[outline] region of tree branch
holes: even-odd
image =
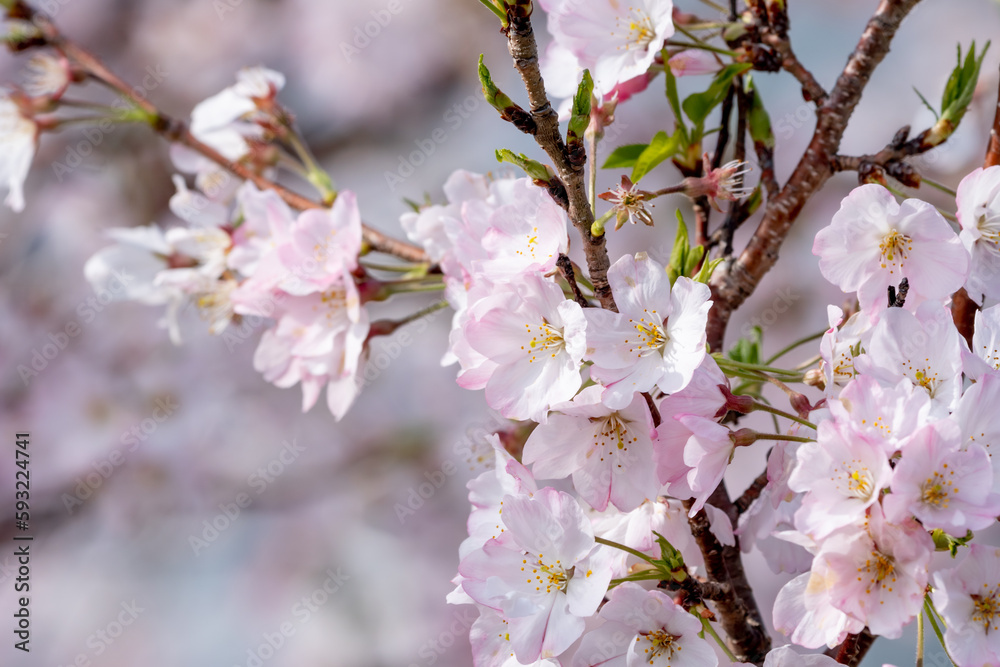
[[[872,17],[832,91],[818,108],[816,129],[810,144],[790,178],[777,197],[768,200],[763,218],[751,240],[738,259],[723,266],[712,281],[714,305],[709,315],[708,340],[713,351],[721,349],[727,324],[732,312],[752,294],[762,278],[777,260],[779,249],[793,224],[807,202],[833,174],[831,160],[836,154],[850,118],[872,73],[888,52],[892,40],[902,21],[919,0],[881,0],[875,13]]]
[[[595,237],[590,233],[594,217],[587,197],[583,165],[577,160],[571,160],[560,132],[558,116],[548,100],[539,66],[537,45],[530,20],[531,3],[508,5],[508,49],[527,90],[530,107],[530,113],[536,124],[535,140],[549,157],[566,189],[569,205],[568,216],[582,237],[590,280],[593,284],[595,295],[603,307],[613,311],[617,310],[607,279],[607,272],[610,265],[604,236]]]
[[[154,131],[170,141],[182,144],[195,151],[242,179],[253,182],[258,188],[274,190],[291,208],[302,210],[326,207],[322,204],[309,199],[262,176],[243,164],[229,160],[213,148],[205,144],[192,135],[186,124],[167,115],[146,98],[134,94],[132,87],[107,68],[98,58],[63,35],[48,17],[21,3],[26,14],[25,20],[30,20],[37,26],[47,43],[61,52],[95,78],[114,90],[131,104],[144,112],[150,119],[150,125]],[[415,263],[425,263],[430,261],[426,253],[420,248],[407,242],[392,238],[368,226],[363,224],[363,238],[372,250],[390,254]]]

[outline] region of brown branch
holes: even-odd
[[[583,295],[576,280],[575,273],[572,262],[567,255],[560,253],[556,264],[562,275],[568,284],[574,296],[574,300],[582,307],[587,308],[591,305]]]
[[[803,98],[807,101],[811,101],[819,105],[823,104],[827,97],[827,92],[816,80],[814,76],[797,58],[788,39],[779,35],[773,30],[765,28],[761,32],[761,39],[764,43],[773,48],[780,58],[782,68],[793,76],[801,85]]]
[[[839,650],[835,649],[836,653],[835,658],[838,663],[852,666],[856,666],[860,664],[868,650],[870,649],[876,638],[866,627],[859,634],[850,634],[840,646]],[[826,654],[832,656],[833,651],[827,651]]]
[[[747,511],[752,504],[757,500],[768,483],[768,474],[766,468],[750,485],[734,503],[736,510],[741,514]]]
[[[689,518],[689,526],[704,558],[709,579],[722,585],[716,590],[720,594],[715,600],[720,622],[728,637],[730,647],[738,660],[760,664],[770,649],[771,641],[764,627],[762,616],[755,600],[744,570],[738,545],[723,547],[711,532],[706,513],[700,510],[694,517]],[[708,499],[708,503],[724,511],[735,524],[737,518],[736,509],[730,500],[723,481]],[[685,501],[685,508],[690,509],[691,501]]]
[[[832,91],[818,108],[816,129],[810,144],[790,178],[777,197],[768,200],[763,218],[750,242],[738,258],[716,274],[712,282],[714,306],[710,312],[708,328],[708,340],[713,350],[721,349],[727,324],[732,312],[752,294],[762,278],[777,260],[779,250],[792,225],[808,201],[832,175],[831,158],[836,155],[850,118],[872,73],[888,53],[891,41],[904,18],[920,0],[880,0],[879,5]]]
[[[597,298],[603,307],[610,310],[617,310],[607,279],[607,272],[610,265],[604,235],[596,237],[590,233],[594,217],[587,197],[583,165],[577,160],[571,160],[560,131],[558,116],[548,100],[539,67],[538,50],[530,19],[530,2],[508,5],[508,49],[527,91],[531,115],[536,125],[535,140],[549,157],[566,189],[569,205],[568,216],[582,237],[589,275]]]
[[[253,182],[258,188],[274,190],[291,208],[302,210],[326,207],[322,204],[309,199],[262,176],[243,164],[229,160],[214,149],[200,141],[192,135],[186,124],[167,115],[146,98],[134,94],[132,87],[106,67],[99,59],[63,35],[49,18],[25,5],[26,20],[30,20],[37,26],[47,43],[58,50],[92,76],[112,89],[148,116],[153,130],[169,141],[180,143],[204,156],[240,178]],[[368,226],[363,224],[363,238],[371,249],[396,256],[417,263],[425,263],[430,261],[426,253],[420,248],[407,242],[392,238]]]

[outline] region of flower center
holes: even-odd
[[[543,355],[547,355],[551,358],[555,358],[559,352],[563,350],[565,343],[562,331],[543,321],[542,324],[533,326],[526,323],[525,327],[530,339],[527,345],[529,363],[534,363]],[[521,349],[527,349],[522,344]]]
[[[640,357],[663,349],[669,340],[669,336],[662,325],[657,323],[653,317],[642,317],[637,321],[631,317],[628,322],[634,327],[638,335],[638,339],[625,339],[625,343],[630,345],[629,352],[634,352],[638,350]],[[652,316],[657,314],[656,309],[651,312],[644,308],[644,312]]]
[[[604,461],[607,454],[614,454],[616,450],[624,453],[628,453],[628,447],[639,439],[629,431],[628,425],[630,421],[624,418],[618,411],[606,417],[593,417],[589,419],[593,423],[599,423],[595,432],[593,445],[599,450],[600,461]],[[618,468],[622,467],[622,463],[616,463]]]
[[[850,462],[844,461],[842,464],[842,475],[841,479],[846,482],[847,488],[847,495],[866,501],[871,498],[874,488],[874,483],[871,472],[868,467],[855,460]]]
[[[899,233],[896,229],[892,229],[882,240],[879,244],[882,258],[881,268],[887,268],[891,263],[890,273],[894,273],[895,267],[901,267],[903,262],[907,259],[907,253],[912,250],[912,242],[909,236]]]
[[[866,560],[864,566],[857,569],[858,573],[867,573],[871,578],[869,585],[866,589],[867,595],[872,592],[871,585],[875,584],[880,588],[885,587],[890,593],[893,590],[892,585],[896,582],[894,559],[890,556],[886,555],[879,551],[872,551],[870,558]],[[885,583],[888,579],[888,585]]]
[[[526,583],[534,584],[536,593],[543,593],[548,594],[554,592],[565,592],[569,581],[574,576],[575,566],[567,570],[562,565],[560,560],[556,560],[555,563],[546,563],[543,554],[539,554],[532,561],[530,552],[523,552],[522,566],[521,571],[527,574]]]
[[[618,49],[624,48],[626,50],[636,47],[640,50],[646,49],[652,42],[655,37],[655,31],[652,19],[645,11],[629,6],[628,15],[617,19],[618,28],[627,28],[624,47],[619,45]]]
[[[996,632],[1000,627],[994,623],[1000,615],[1000,603],[997,586],[992,591],[984,593],[983,595],[975,594],[970,595],[974,605],[971,620],[974,623],[983,625],[984,631],[988,634],[992,628]],[[984,589],[988,588],[988,584],[984,584]]]
[[[950,495],[959,493],[959,489],[954,487],[953,482],[940,472],[936,470],[931,476],[926,479],[922,486],[922,500],[925,504],[933,506],[939,509],[947,509],[950,501]],[[948,471],[948,476],[954,475],[953,471]],[[949,464],[943,464],[943,468],[947,469]]]
[[[663,629],[654,631],[640,633],[639,641],[649,643],[643,650],[644,655],[648,660],[648,664],[653,665],[656,658],[662,655],[668,659],[673,658],[675,652],[680,652],[683,647],[679,645],[678,640],[682,637],[673,635]]]
[[[536,225],[530,232],[525,235],[525,245],[523,250],[519,249],[515,251],[515,254],[522,255],[528,254],[533,260],[537,257],[536,253],[537,253],[539,243],[538,236],[538,228]]]

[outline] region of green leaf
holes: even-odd
[[[582,137],[590,124],[591,102],[593,90],[593,80],[589,71],[585,69],[583,73],[583,77],[573,101],[571,116],[568,128],[568,137]]]
[[[682,104],[683,109],[688,118],[697,126],[702,126],[705,120],[714,108],[722,102],[732,83],[733,78],[753,68],[751,63],[733,63],[723,68],[716,76],[712,83],[706,91],[688,96]]]
[[[689,244],[687,228],[680,211],[678,208],[676,215],[678,222],[678,226],[674,245],[672,249],[668,265],[666,269],[672,287],[678,278],[683,274],[683,270],[686,265],[688,252],[690,248]]]
[[[516,154],[508,149],[498,149],[495,154],[498,162],[508,162],[521,168],[533,179],[547,182],[552,176],[547,167],[539,162],[529,158],[523,154]]]
[[[763,358],[761,353],[763,330],[758,326],[753,326],[749,336],[739,339],[735,345],[727,352],[727,356],[734,361],[751,364],[761,364]]]
[[[939,115],[938,111],[934,108],[920,91],[914,86],[913,89],[927,109],[931,111],[935,118],[935,120],[939,119]]]
[[[976,55],[975,42],[973,42],[963,62],[961,52],[961,45],[958,46],[958,62],[956,67],[952,72],[946,85],[942,98],[942,109],[941,120],[951,122],[952,129],[957,128],[971,101],[975,90],[982,62],[990,43],[985,46],[977,59]]]
[[[636,183],[654,168],[677,153],[680,145],[680,132],[675,132],[673,136],[668,136],[665,131],[660,131],[643,151],[636,160],[631,177],[632,182]]]
[[[682,275],[686,276],[690,276],[694,270],[699,264],[704,256],[705,248],[701,245],[697,245],[692,248],[690,248],[685,259],[685,263],[684,270]]]
[[[769,148],[774,148],[775,142],[769,116],[758,93],[755,88],[752,77],[748,75],[746,79],[746,87],[750,101],[750,107],[748,117],[748,127],[752,140],[757,144],[762,144]]]
[[[684,122],[678,95],[676,83],[676,78],[668,66],[665,67],[666,89],[666,95],[677,122],[681,129],[684,136],[688,133]],[[665,47],[662,52],[664,64],[669,62],[669,55]]]
[[[716,267],[724,261],[724,258],[717,258],[715,259],[706,261],[702,265],[697,275],[693,277],[693,280],[706,284],[708,283]]]
[[[507,27],[508,23],[506,13],[499,7],[490,0],[480,0],[480,2],[496,15],[502,22],[503,26]]]
[[[478,74],[484,96],[487,102],[496,109],[502,113],[507,109],[513,106],[513,102],[510,98],[497,88],[493,81],[490,73],[484,62],[484,56],[481,54],[479,58],[478,67]]]
[[[603,168],[607,169],[616,168],[626,168],[633,167],[641,154],[648,146],[648,144],[627,144],[614,149],[604,162]]]

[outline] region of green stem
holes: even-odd
[[[767,365],[746,363],[737,361],[720,356],[714,356],[720,367],[727,366],[737,369],[743,370],[764,372],[782,376],[787,376],[793,378],[801,378],[802,374],[787,370],[773,367]]]
[[[827,331],[825,328],[824,330],[798,340],[790,344],[768,359],[766,360],[765,364],[769,365],[784,355],[800,346],[821,338]]]
[[[921,182],[926,184],[932,187],[948,194],[953,197],[957,197],[957,192],[943,184],[932,180],[925,177],[921,174]]]
[[[637,557],[655,566],[655,561],[648,555],[619,543],[599,537],[594,537],[597,543],[619,549]],[[663,576],[661,572],[659,576]]]
[[[596,216],[596,203],[597,193],[596,195],[597,168],[596,164],[598,139],[596,132],[590,132],[588,137],[589,149],[588,169],[589,183],[589,201],[592,213]]]
[[[756,411],[762,411],[794,421],[811,428],[815,430],[817,428],[815,424],[786,412],[760,402],[755,402],[753,409]]]
[[[732,662],[738,662],[736,657],[722,640],[712,626],[708,620],[700,616],[696,615],[701,620],[704,631],[711,635]]]
[[[808,437],[788,435],[763,433],[756,433],[755,440],[762,440],[785,441],[808,443],[811,442],[816,442],[816,440]]]
[[[657,570],[655,571],[651,571],[616,579],[612,579],[609,584],[609,589],[617,586],[623,583],[631,582],[659,580],[664,580],[665,578],[664,574],[661,571]]]
[[[705,44],[681,42],[674,40],[667,40],[667,45],[672,46],[705,50],[715,53],[732,57],[736,57],[738,54],[730,50],[724,49]]]
[[[325,204],[332,204],[336,197],[337,192],[334,188],[330,177],[325,170],[321,168],[311,152],[293,128],[288,127],[287,140],[307,170],[306,178],[319,192]]]
[[[924,607],[927,612],[931,626],[945,654],[955,667],[958,665],[951,656],[946,647],[942,631],[936,619],[937,615],[937,611],[934,607],[928,594],[924,600]]]
[[[918,614],[917,621],[917,637],[916,656],[915,667],[923,667],[924,661],[924,641],[925,637],[924,626],[924,613],[922,612]]]
[[[425,272],[429,268],[429,264],[383,264],[366,260],[361,263],[367,269],[398,273],[407,273],[423,269]]]
[[[398,294],[440,291],[444,290],[445,286],[439,275],[430,279],[426,278],[421,278],[410,280],[391,281],[383,283],[380,291],[387,297]]]

